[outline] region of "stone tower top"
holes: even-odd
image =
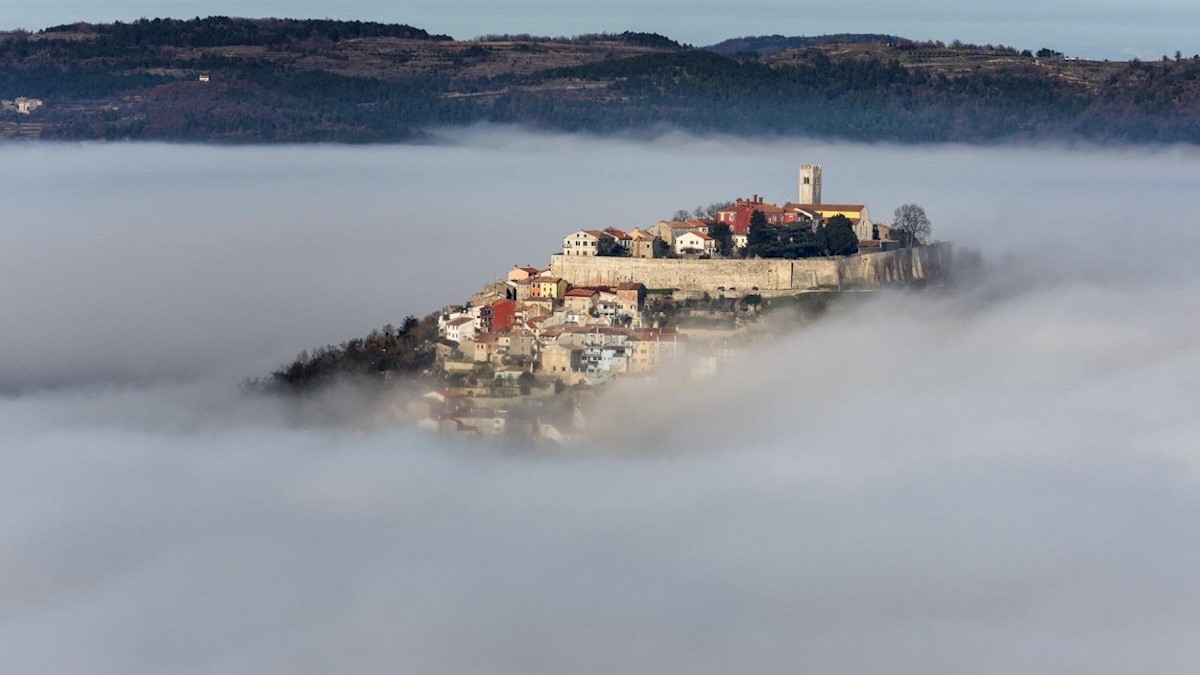
[[[799,203],[804,204],[821,204],[821,186],[822,170],[821,165],[807,164],[800,165],[799,176]]]

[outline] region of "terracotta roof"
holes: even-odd
[[[800,204],[788,202],[784,207],[788,209],[796,209],[819,212],[826,211],[861,211],[867,207],[861,204]]]
[[[584,347],[579,345],[559,343],[553,343],[545,348],[542,352],[556,347],[571,351],[583,351]]]
[[[671,229],[687,229],[707,227],[713,223],[699,219],[689,219],[681,221],[677,220],[661,221],[659,225],[667,227]]]
[[[598,239],[610,238],[614,236],[603,231],[597,230],[583,230],[580,232],[588,234]],[[578,232],[574,234],[580,234]]]
[[[763,202],[755,202],[747,200],[739,200],[733,206],[727,207],[718,211],[718,213],[737,212],[745,210],[759,210],[765,213],[771,213],[783,211],[787,207],[781,207],[776,205]]]
[[[495,412],[489,408],[475,407],[461,407],[451,416],[456,419],[486,419],[495,417]]]
[[[646,287],[642,283],[638,282],[620,282],[617,287],[618,290],[639,290]]]
[[[779,213],[785,211],[785,208],[772,204],[762,204],[752,205],[752,210],[757,210],[763,212],[764,214],[773,213]]]
[[[461,317],[451,321],[446,325],[451,326],[460,326],[469,323],[476,321],[471,317]]]
[[[671,333],[667,334],[636,334],[629,337],[633,341],[656,342],[678,342],[687,340],[687,335],[678,333]]]
[[[676,327],[661,327],[655,328],[644,328],[634,329],[631,333],[635,336],[673,335],[679,332]]]

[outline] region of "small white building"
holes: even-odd
[[[461,343],[465,340],[470,340],[474,338],[476,334],[476,322],[474,318],[469,316],[461,316],[447,322],[445,329],[445,338],[451,340]]]
[[[694,230],[689,230],[675,236],[673,247],[674,252],[678,255],[689,253],[707,254],[711,255],[715,253],[717,249],[716,239],[705,233]]]
[[[18,114],[28,115],[43,106],[44,102],[40,99],[34,98],[19,97],[14,100],[15,109]]]
[[[563,241],[563,254],[571,256],[595,256],[610,253],[617,247],[617,240],[611,234],[597,230],[581,230],[565,237]]]

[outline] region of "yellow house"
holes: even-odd
[[[537,298],[560,299],[564,297],[567,291],[569,284],[561,278],[545,276],[539,276],[530,280],[531,290],[531,296]]]
[[[799,204],[787,203],[784,208],[790,210],[797,210],[810,215],[814,215],[826,220],[840,214],[853,222],[865,219],[869,220],[868,206],[859,204]]]
[[[868,240],[872,239],[873,226],[869,216],[868,206],[859,204],[795,204],[790,202],[785,205],[784,209],[798,211],[801,215],[820,220],[827,220],[839,215],[843,216],[850,220],[854,225],[855,232],[860,240]]]

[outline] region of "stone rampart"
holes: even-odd
[[[696,291],[716,291],[720,288],[742,291],[758,290],[797,290],[851,286],[871,287],[922,280],[934,281],[949,273],[952,248],[948,241],[917,248],[868,253],[835,258],[724,260],[678,259],[651,259],[552,255],[550,274],[564,279],[574,285],[614,285],[621,282],[638,281],[653,289],[662,288]]]

